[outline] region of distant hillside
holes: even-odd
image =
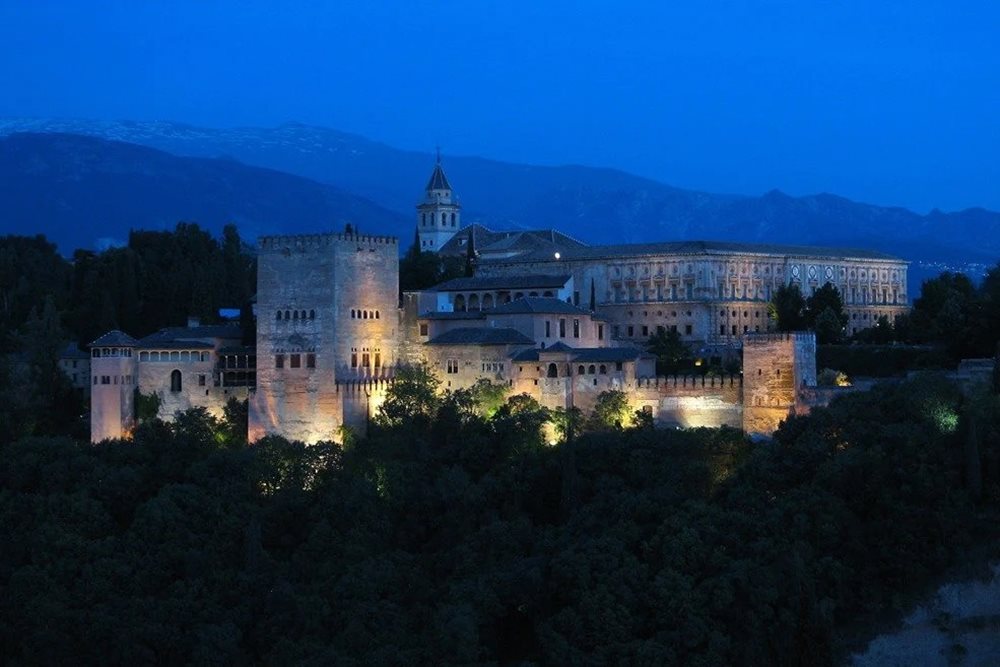
[[[776,190],[757,197],[712,194],[681,189],[619,171],[576,166],[542,167],[504,163],[480,158],[445,155],[447,173],[465,208],[465,219],[500,227],[557,227],[589,243],[667,240],[714,239],[865,246],[925,262],[942,262],[942,266],[980,262],[994,264],[1000,256],[1000,213],[980,209],[920,215],[905,209],[861,204],[828,193],[794,198]],[[0,120],[0,134],[20,130],[73,132],[152,146],[175,154],[208,157],[228,156],[249,164],[285,171],[330,184],[366,198],[409,219],[433,163],[431,154],[405,151],[335,130],[289,123],[275,128],[208,129],[173,123],[154,122],[27,120]]]
[[[246,239],[264,233],[295,233],[341,229],[349,221],[372,233],[409,234],[411,220],[335,187],[277,171],[247,166],[232,160],[179,157],[144,146],[75,135],[23,133],[0,137],[0,233],[44,234],[58,243],[62,253],[126,240],[129,229],[171,229],[179,221],[196,222],[217,233],[226,222],[235,222]]]

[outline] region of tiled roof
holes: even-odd
[[[536,297],[525,297],[520,299],[516,299],[485,312],[489,315],[494,314],[498,315],[507,314],[557,314],[590,315],[590,312],[556,298]]]
[[[141,339],[136,346],[142,349],[177,350],[210,350],[214,348],[213,344],[208,342],[197,340],[159,340],[149,341],[146,339]]]
[[[460,328],[445,332],[427,343],[431,345],[460,345],[467,344],[490,345],[534,345],[534,340],[511,328],[476,327],[474,328]]]
[[[888,254],[870,250],[851,248],[837,248],[810,246],[712,241],[681,241],[669,242],[592,246],[568,249],[561,252],[561,261],[585,260],[648,255],[754,254],[796,256],[822,258],[848,258],[902,261],[898,258]],[[556,261],[550,252],[542,251],[522,254],[507,259],[485,260],[499,262],[525,262]]]
[[[597,348],[571,348],[561,343],[556,344],[544,349],[534,348],[520,351],[511,355],[512,361],[528,362],[532,361],[536,362],[540,360],[541,355],[554,352],[571,352],[570,361],[583,363],[596,362],[619,362],[630,361],[642,358],[653,358],[649,353],[637,348],[621,347]]]
[[[460,255],[467,251],[468,237],[474,236],[476,252],[482,257],[500,253],[507,254],[521,252],[532,252],[547,253],[551,257],[556,251],[563,252],[570,249],[586,247],[586,244],[554,229],[494,231],[478,223],[474,223],[461,229],[438,250],[439,254],[448,255]]]
[[[434,291],[500,290],[542,288],[561,288],[570,280],[571,276],[567,274],[555,275],[535,274],[537,275],[523,275],[484,277],[465,277],[452,279],[430,289]]]
[[[483,311],[459,311],[455,312],[447,311],[427,311],[417,317],[420,319],[439,320],[477,320],[484,319],[485,315]]]
[[[439,161],[435,166],[427,185],[426,190],[452,190]]]
[[[134,347],[138,343],[135,339],[119,330],[112,330],[98,338],[90,344],[90,347]]]
[[[227,324],[225,325],[205,325],[194,327],[170,327],[162,329],[138,341],[139,347],[167,349],[195,348],[194,341],[207,342],[206,339],[242,340],[242,329],[237,325]],[[214,346],[207,344],[208,349]]]

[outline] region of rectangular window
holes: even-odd
[[[284,354],[279,354],[275,356],[275,369],[284,369]]]
[[[647,325],[643,325],[641,328],[643,337],[648,337],[649,333],[649,330]]]
[[[206,386],[206,375],[204,374],[199,374],[198,377],[198,386]]]
[[[357,368],[358,364],[358,357],[356,352],[352,352],[351,357],[351,367],[353,368]]]
[[[446,369],[448,374],[458,374],[458,361],[453,359],[448,359],[446,363]]]
[[[686,326],[685,324],[685,334],[690,336],[693,332],[693,328],[691,324],[687,324]],[[673,327],[673,330],[676,331],[676,327]]]
[[[362,352],[362,367],[366,368],[370,368],[370,355],[366,352]]]
[[[301,354],[290,354],[290,368],[301,368]]]
[[[559,334],[560,338],[564,338],[566,335],[566,319],[559,319]]]
[[[580,338],[580,323],[579,319],[573,319],[573,338]]]
[[[618,371],[622,371],[623,369],[623,362],[616,362],[616,370]]]
[[[95,376],[93,378],[93,384],[96,385],[98,384],[98,378],[99,377]]]
[[[376,369],[381,368],[381,357],[380,353],[376,352],[374,355],[374,366]]]
[[[428,325],[425,323],[421,323],[419,327],[420,335],[423,336],[427,336],[428,334]]]
[[[545,321],[545,337],[547,338],[551,337],[551,322],[549,321]]]
[[[633,337],[634,335],[634,327],[630,325],[630,326],[627,327],[627,336],[629,337]]]
[[[101,380],[101,384],[104,385],[110,385],[111,383],[110,376],[104,375],[106,376],[102,376]]]
[[[598,340],[603,340],[604,338],[604,325],[602,324],[598,324],[597,327],[597,336]]]
[[[306,355],[306,368],[316,368],[316,355],[312,353]]]
[[[612,335],[615,339],[620,337],[620,329],[619,325],[613,325],[612,328]]]

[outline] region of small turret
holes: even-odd
[[[121,331],[115,330],[103,335],[90,344],[91,358],[91,442],[99,442],[106,439],[128,437],[134,424],[134,393],[137,381],[137,366],[134,351],[137,341]]]
[[[460,207],[442,167],[440,153],[438,151],[436,164],[426,187],[424,200],[417,207],[417,232],[420,239],[420,250],[436,252],[450,240],[461,227],[460,216]]]

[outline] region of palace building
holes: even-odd
[[[344,428],[364,430],[400,364],[426,363],[448,390],[468,387],[483,378],[537,398],[544,406],[591,409],[601,391],[625,391],[633,407],[648,412],[659,423],[685,427],[729,425],[768,435],[783,418],[816,402],[815,337],[810,333],[775,333],[768,315],[768,302],[781,285],[798,284],[806,297],[829,281],[841,291],[850,334],[908,311],[906,261],[867,250],[701,241],[592,246],[552,229],[497,232],[478,224],[462,226],[460,205],[438,159],[416,213],[417,238],[422,251],[475,255],[475,276],[448,281],[428,290],[399,294],[399,242],[393,237],[359,234],[349,228],[342,233],[259,238],[255,345],[243,346],[238,327],[189,324],[136,340],[116,330],[90,344],[92,440],[126,436],[135,422],[135,393],[159,395],[160,416],[168,420],[179,410],[201,406],[218,415],[229,398],[248,399],[251,441],[272,433],[308,443],[340,439]],[[700,354],[742,354],[743,374],[733,376],[656,377],[654,360],[642,347],[659,330],[673,330]]]

